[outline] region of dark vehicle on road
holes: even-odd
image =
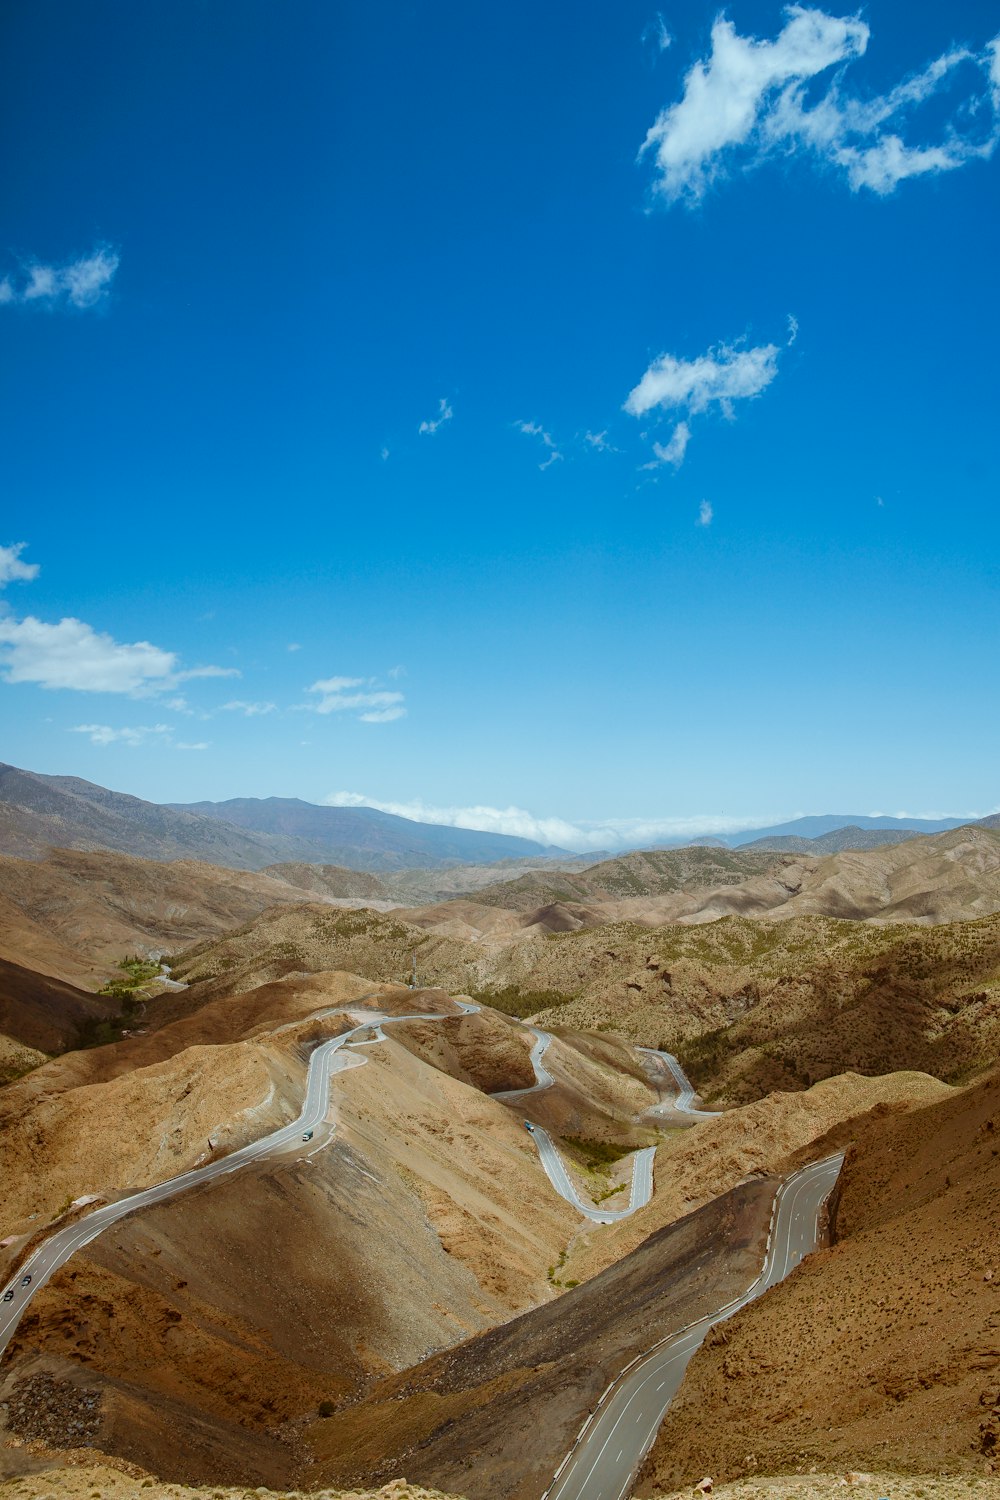
[[[12,1301],[14,1296],[14,1289],[10,1288],[4,1293],[3,1300],[6,1303]]]
[[[533,1124],[529,1121],[525,1119],[524,1123],[527,1130],[532,1133],[534,1132],[534,1128]]]
[[[312,1139],[314,1133],[312,1129],[310,1129],[303,1134],[303,1141],[308,1141]]]
[[[23,1276],[21,1282],[22,1286],[26,1286],[30,1284],[32,1279],[31,1274],[27,1274]]]

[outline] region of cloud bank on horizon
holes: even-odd
[[[660,840],[681,840],[691,837],[723,835],[777,822],[777,817],[738,817],[711,815],[680,817],[611,819],[578,823],[557,817],[541,817],[517,806],[499,808],[484,804],[464,806],[437,806],[418,799],[407,801],[384,801],[357,792],[337,791],[323,799],[324,805],[339,807],[366,807],[418,822],[504,834],[580,852],[631,847]]]
[[[843,174],[853,192],[864,188],[885,197],[907,178],[945,172],[991,157],[1000,139],[1000,37],[992,38],[978,54],[960,46],[946,51],[883,95],[864,98],[843,86],[848,67],[866,54],[872,30],[859,16],[837,17],[815,8],[793,5],[785,8],[785,24],[773,41],[740,35],[727,16],[720,14],[712,25],[710,55],[695,62],[687,73],[681,98],[661,111],[645,137],[638,157],[655,164],[654,198],[666,204],[694,204],[738,167],[754,167],[770,158],[802,155]],[[914,113],[956,80],[961,71],[969,82],[937,140],[904,139],[899,132],[911,124]],[[825,91],[818,94],[809,85],[833,68],[839,69]]]

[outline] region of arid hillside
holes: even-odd
[[[990,1475],[1000,1446],[997,1373],[1000,1356],[999,1259],[1000,1226],[1000,1085],[995,1077],[904,1115],[881,1107],[817,1144],[848,1147],[835,1221],[836,1243],[719,1330],[695,1359],[661,1430],[637,1491],[644,1497],[689,1486],[709,1471],[716,1480],[810,1468],[826,1471],[866,1470]]]
[[[273,876],[225,868],[190,860],[159,862],[118,853],[64,850],[53,850],[45,860],[26,860],[0,857],[0,956],[42,973],[87,986],[102,981],[117,960],[129,952],[173,952],[211,934],[221,933],[276,904],[302,901],[302,891]]]
[[[777,921],[805,915],[829,916],[852,921],[906,922],[930,925],[974,918],[1000,910],[1000,832],[982,825],[970,825],[934,835],[856,852],[845,851],[822,858],[777,853],[692,849],[638,853],[594,867],[581,874],[534,874],[479,890],[456,902],[405,912],[406,918],[425,929],[489,941],[522,939],[549,931],[568,931],[625,922],[651,927],[708,923],[730,914]],[[504,925],[494,913],[497,906],[513,915]]]
[[[933,928],[806,917],[773,924],[732,917],[694,928],[676,925],[650,930],[624,923],[493,946],[426,932],[392,914],[304,906],[271,910],[220,940],[198,945],[180,957],[177,972],[193,984],[187,1005],[241,993],[287,973],[333,968],[405,980],[415,952],[420,976],[518,1015],[538,1014],[544,1025],[615,1032],[639,1043],[679,1051],[696,1084],[726,1102],[746,1101],[776,1089],[798,1089],[845,1069],[867,1074],[913,1069],[946,1078],[964,1077],[995,1055],[1000,1040],[1000,916]]]
[[[402,1022],[354,1049],[351,1067],[335,1075],[330,1120],[312,1142],[124,1220],[77,1256],[39,1292],[17,1330],[5,1366],[4,1401],[37,1377],[85,1384],[99,1394],[100,1448],[180,1480],[292,1483],[321,1404],[352,1401],[373,1382],[558,1295],[550,1273],[582,1219],[553,1191],[522,1122],[520,1101],[499,1102],[486,1091],[529,1085],[531,1032],[493,1010],[463,1015],[441,991],[414,991],[330,973],[285,978],[222,1000],[185,991],[166,995],[146,1034],[47,1063],[0,1092],[5,1171],[3,1257],[8,1271],[39,1231],[79,1211],[76,1201],[162,1180],[267,1133],[297,1113],[310,1047],[351,1023],[332,1011],[346,1008],[354,1018],[427,1012],[441,1020]],[[611,1039],[562,1036],[546,1058],[554,1079],[544,1117],[593,1141],[613,1141],[612,1157],[662,1137],[656,1122],[641,1123],[657,1098],[636,1055]],[[617,1207],[628,1199],[627,1174],[574,1164],[570,1139],[567,1164],[578,1185]]]
[[[120,1004],[112,998],[98,995],[0,958],[0,1033],[25,1046],[47,1053],[58,1053],[76,1044],[81,1028],[85,1022],[104,1018],[117,1012]]]

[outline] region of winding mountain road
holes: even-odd
[[[279,1155],[321,1125],[329,1109],[330,1080],[335,1073],[366,1063],[367,1059],[341,1050],[360,1032],[397,1022],[448,1019],[437,1015],[387,1016],[375,1011],[361,1023],[316,1047],[309,1059],[305,1098],[298,1119],[216,1161],[188,1171],[102,1207],[49,1236],[20,1267],[15,1278],[3,1289],[14,1293],[11,1302],[0,1302],[0,1357],[33,1296],[72,1255],[126,1216],[264,1159]],[[471,1013],[479,1008],[470,1002],[454,1001],[460,1012]]]
[[[384,1026],[411,1021],[444,1020],[446,1016],[425,1013],[394,1016],[372,1010],[361,1023],[316,1047],[309,1059],[305,1097],[300,1115],[293,1122],[223,1157],[105,1205],[50,1235],[27,1259],[3,1291],[12,1293],[11,1301],[0,1301],[0,1357],[35,1294],[70,1257],[126,1216],[288,1150],[323,1123],[329,1109],[330,1082],[335,1073],[366,1064],[367,1058],[343,1050],[361,1031],[373,1031],[375,1040],[385,1040]],[[544,1168],[555,1189],[587,1217],[598,1223],[612,1223],[647,1203],[652,1191],[652,1147],[636,1154],[630,1206],[622,1210],[604,1210],[587,1205],[580,1198],[552,1141],[539,1126],[532,1132]],[[547,1088],[554,1082],[541,1060],[553,1037],[534,1027],[535,1040],[531,1055],[537,1081],[530,1089],[509,1091],[500,1098]],[[475,1014],[481,1007],[471,1002],[452,999],[460,1014]],[[349,1012],[342,1008],[320,1012],[316,1019]],[[295,1021],[279,1031],[303,1024]]]
[[[542,1060],[553,1039],[552,1035],[534,1026],[527,1027],[534,1035],[536,1040],[531,1049],[530,1059],[535,1075],[535,1084],[523,1088],[498,1091],[490,1096],[499,1099],[515,1099],[548,1088],[553,1084],[554,1080],[545,1067]]]
[[[650,1113],[659,1114],[676,1111],[701,1119],[717,1118],[720,1112],[703,1110],[695,1105],[696,1093],[676,1057],[666,1052],[651,1048],[639,1047],[635,1049],[654,1060],[653,1070],[657,1082],[663,1081],[667,1075],[676,1091],[676,1098],[672,1101],[665,1101],[653,1107]]]
[[[805,1167],[784,1180],[775,1195],[763,1269],[744,1294],[706,1317],[668,1337],[630,1365],[610,1384],[542,1500],[624,1500],[653,1441],[665,1414],[682,1381],[688,1363],[714,1325],[730,1317],[790,1273],[818,1244],[820,1210],[837,1182],[844,1156],[836,1155]]]

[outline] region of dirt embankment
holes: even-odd
[[[44,861],[0,857],[0,956],[39,972],[88,987],[100,982],[124,954],[139,951],[176,952],[212,935],[220,935],[271,906],[302,901],[302,891],[273,876],[225,868],[190,859],[165,863],[114,852],[53,849]]]
[[[317,1463],[307,1471],[321,1484],[374,1482],[401,1471],[420,1481],[461,1490],[475,1500],[538,1500],[572,1442],[582,1421],[612,1377],[635,1356],[663,1336],[743,1290],[759,1269],[775,1183],[759,1182],[740,1189],[646,1240],[638,1250],[592,1281],[531,1312],[376,1386],[365,1399],[304,1433]]]
[[[583,1280],[638,1246],[644,1237],[748,1179],[783,1173],[825,1154],[830,1130],[840,1128],[849,1135],[853,1122],[875,1108],[905,1111],[952,1095],[952,1089],[924,1075],[901,1074],[877,1079],[848,1075],[828,1080],[803,1093],[776,1095],[670,1134],[656,1152],[653,1197],[648,1205],[627,1219],[605,1228],[583,1227],[571,1246],[563,1275]]]
[[[144,1473],[135,1466],[123,1465],[117,1468],[88,1461],[85,1466],[41,1469],[19,1478],[0,1482],[0,1500],[208,1500],[209,1492],[204,1489],[168,1484]],[[461,1497],[450,1496],[399,1480],[374,1491],[325,1491],[321,1500],[461,1500]],[[244,1489],[230,1490],[215,1487],[211,1492],[211,1500],[246,1500]],[[302,1500],[298,1493],[258,1490],[259,1500]]]
[[[42,1367],[62,1377],[82,1364],[104,1394],[100,1446],[178,1480],[289,1483],[296,1464],[297,1422],[316,1416],[320,1403],[352,1400],[374,1380],[556,1295],[545,1274],[579,1221],[575,1211],[552,1192],[522,1126],[501,1105],[410,1053],[387,1028],[388,1041],[358,1050],[369,1062],[337,1076],[333,1088],[339,1128],[330,1145],[302,1143],[284,1164],[246,1170],[124,1220],[67,1265],[35,1298],[10,1347],[14,1376]],[[399,1007],[448,1005],[444,996],[398,996]],[[179,1426],[192,1435],[181,1452],[174,1437]]]
[[[804,1469],[995,1475],[1000,1457],[1000,1086],[995,1077],[910,1113],[882,1105],[853,1123],[836,1216],[837,1241],[719,1331],[692,1363],[685,1382],[665,1421],[638,1490],[646,1495],[678,1488],[710,1473],[717,1479]],[[842,1127],[831,1132],[822,1146],[847,1145]]]

